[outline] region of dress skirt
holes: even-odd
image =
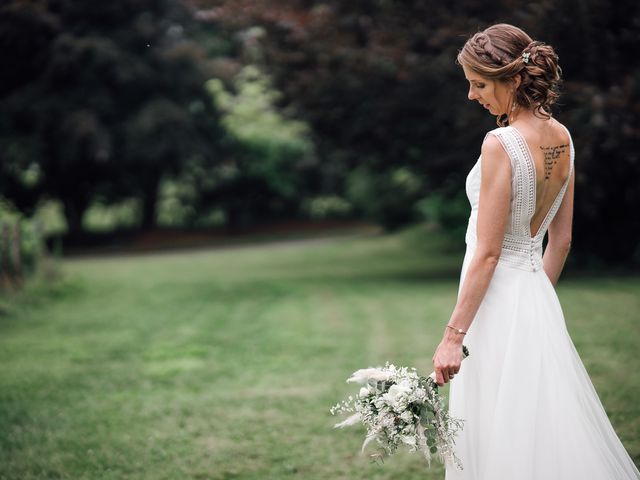
[[[640,479],[640,474],[615,432],[567,330],[563,313],[555,289],[543,270],[525,271],[499,262],[478,312],[465,337],[464,343],[469,348],[470,356],[463,361],[460,371],[449,384],[449,414],[466,421],[456,440],[456,453],[465,467],[460,471],[453,465],[446,465],[446,480],[613,480]],[[467,250],[462,267],[460,289],[472,256],[472,250]]]

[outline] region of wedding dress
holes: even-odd
[[[464,465],[461,471],[447,463],[445,480],[639,480],[640,473],[615,432],[567,330],[562,309],[552,283],[543,269],[542,256],[543,238],[561,203],[574,167],[574,147],[569,131],[563,126],[569,138],[569,174],[537,233],[532,236],[530,222],[536,207],[536,167],[528,145],[521,133],[513,126],[495,128],[487,133],[497,136],[510,158],[512,170],[511,212],[503,242],[502,253],[484,298],[464,340],[471,354],[463,361],[459,372],[449,383],[449,409],[452,416],[465,420],[464,427],[456,436],[456,454]],[[460,278],[459,293],[475,249],[477,217],[480,188],[481,156],[466,178],[466,192],[472,208],[465,239],[467,246]]]

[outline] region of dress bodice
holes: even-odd
[[[563,126],[569,137],[570,149],[570,163],[569,174],[535,235],[531,234],[530,224],[536,208],[536,175],[534,159],[522,134],[513,126],[494,128],[485,135],[493,134],[498,138],[510,158],[511,166],[511,202],[510,216],[506,228],[499,263],[534,272],[542,269],[542,243],[548,228],[559,208],[573,172],[575,152],[571,136],[568,130]],[[477,237],[477,220],[481,178],[481,155],[466,178],[466,193],[471,206],[471,212],[465,238],[468,248],[475,248]]]

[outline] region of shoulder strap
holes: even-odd
[[[535,175],[534,166],[527,159],[527,145],[523,144],[523,140],[512,126],[494,128],[485,135],[493,134],[498,138],[509,157],[512,169],[511,223],[508,233],[519,235],[526,235],[526,227],[528,227],[528,220],[533,215],[535,208],[533,201],[535,194]]]

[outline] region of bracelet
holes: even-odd
[[[453,327],[449,325],[445,325],[449,328],[453,329],[458,334],[464,334],[468,333],[462,330],[463,329]]]

